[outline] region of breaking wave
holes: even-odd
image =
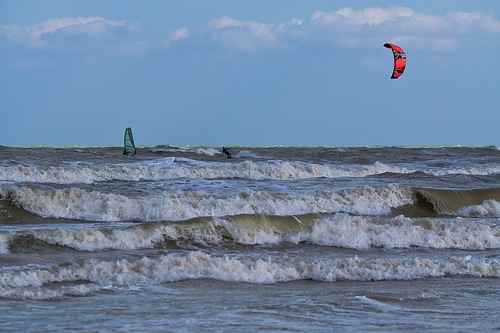
[[[80,251],[127,250],[163,247],[173,241],[204,246],[209,245],[222,246],[230,244],[249,245],[261,245],[300,244],[304,243],[321,246],[356,249],[360,250],[374,247],[391,248],[406,248],[415,247],[440,249],[480,250],[500,248],[500,231],[497,225],[484,221],[478,222],[465,219],[442,220],[415,218],[400,216],[389,218],[365,217],[342,214],[327,215],[317,214],[289,216],[242,215],[226,217],[197,218],[182,222],[162,222],[141,224],[124,227],[77,227],[0,232],[0,253],[7,253],[21,247],[25,250],[27,245],[40,243],[67,247]]]
[[[394,186],[380,189],[371,187],[366,187],[350,190],[330,191],[320,190],[302,193],[277,193],[248,189],[243,192],[225,195],[216,195],[195,190],[183,191],[179,193],[164,192],[162,193],[136,197],[96,191],[90,191],[79,188],[47,189],[42,187],[20,186],[0,187],[0,197],[9,198],[11,202],[29,212],[45,218],[59,218],[89,221],[126,221],[147,222],[181,220],[202,216],[225,216],[247,214],[276,215],[287,215],[313,213],[325,213],[344,212],[362,215],[372,215],[389,214],[392,208],[412,204],[413,198],[411,190]]]
[[[307,279],[326,282],[341,281],[409,280],[448,275],[455,276],[500,277],[500,262],[496,259],[477,258],[470,256],[459,256],[451,257],[446,260],[441,259],[417,258],[403,259],[399,258],[371,259],[355,256],[349,258],[307,259],[296,257],[270,257],[258,259],[241,256],[218,256],[196,251],[189,251],[181,254],[168,254],[154,259],[146,257],[133,261],[124,259],[115,261],[92,259],[82,260],[76,263],[57,265],[20,267],[15,269],[4,268],[0,270],[0,297],[32,299],[45,299],[58,298],[69,295],[84,295],[114,288],[136,288],[142,286],[191,279],[212,279],[224,281],[264,284],[276,283]]]
[[[183,158],[166,157],[143,162],[119,164],[74,163],[62,166],[36,166],[28,165],[0,166],[0,181],[67,184],[78,183],[91,184],[96,182],[116,180],[130,181],[149,180],[153,181],[170,179],[187,178],[221,179],[234,178],[264,180],[288,180],[314,178],[323,178],[366,177],[388,173],[399,174],[425,173],[438,176],[458,174],[463,175],[487,175],[500,173],[500,167],[496,166],[476,168],[439,168],[434,170],[424,167],[418,169],[414,166],[390,165],[379,162],[367,165],[341,165],[319,164],[294,161],[284,161],[276,160],[256,162],[252,161],[234,162],[204,162]],[[246,154],[243,150],[240,154]]]
[[[456,214],[463,216],[485,216],[496,217],[500,216],[500,188],[465,190],[428,189],[420,188],[415,189],[416,198],[423,206],[430,205],[436,213],[449,215]]]
[[[468,217],[500,217],[500,189],[452,190],[429,189],[419,188],[415,189],[400,187],[393,185],[383,188],[366,186],[353,189],[344,189],[327,191],[322,189],[309,192],[270,192],[266,190],[250,189],[219,194],[209,193],[199,190],[185,190],[178,192],[159,192],[147,195],[129,195],[109,193],[73,187],[56,189],[38,186],[11,185],[0,187],[0,197],[30,213],[43,218],[60,218],[85,221],[130,222],[180,221],[197,217],[210,216],[229,216],[246,214],[255,215],[290,215],[314,213],[347,213],[366,216],[375,216],[401,214],[408,216],[423,216],[448,215]]]

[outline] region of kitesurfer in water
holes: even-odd
[[[228,159],[231,158],[231,154],[229,153],[228,148],[224,147],[223,147],[222,151],[225,155],[226,153],[226,155]]]

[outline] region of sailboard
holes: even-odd
[[[130,127],[125,129],[124,140],[124,148],[123,155],[129,156],[133,156],[136,154],[136,150],[133,137],[131,128]]]

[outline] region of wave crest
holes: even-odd
[[[58,298],[70,295],[82,295],[111,288],[132,288],[137,285],[165,283],[189,279],[211,279],[225,281],[266,284],[308,279],[327,282],[348,281],[408,280],[448,275],[455,276],[500,277],[500,262],[496,259],[474,258],[470,256],[460,257],[451,257],[446,260],[418,258],[369,259],[356,256],[348,258],[310,260],[297,257],[269,257],[260,259],[231,256],[216,256],[197,251],[191,251],[181,254],[168,254],[155,259],[145,257],[135,261],[123,260],[111,261],[91,259],[72,264],[41,267],[22,267],[18,269],[2,269],[0,276],[0,297],[44,299]]]
[[[0,193],[2,197],[10,199],[25,210],[42,217],[60,218],[91,221],[127,221],[148,222],[178,220],[183,220],[200,216],[223,216],[247,214],[276,215],[345,212],[363,215],[389,214],[392,208],[413,203],[413,198],[410,190],[393,186],[386,188],[378,188],[366,187],[335,192],[321,190],[297,194],[293,193],[276,193],[248,189],[244,192],[232,194],[227,196],[210,194],[192,190],[179,193],[164,192],[156,195],[133,197],[96,191],[87,191],[79,188],[53,189],[46,189],[42,187],[22,186],[10,186]]]
[[[27,230],[0,234],[0,248],[6,253],[22,246],[23,250],[27,250],[26,238],[31,239],[31,244],[41,241],[46,244],[69,247],[81,251],[92,251],[152,248],[169,248],[172,242],[180,242],[184,244],[225,246],[229,244],[278,246],[282,244],[294,244],[305,243],[313,245],[355,249],[362,250],[374,247],[393,248],[406,248],[415,247],[441,249],[482,250],[500,247],[500,234],[497,226],[484,222],[472,222],[463,218],[445,222],[432,219],[415,219],[399,216],[392,218],[362,217],[345,214],[323,215],[318,213],[292,216],[240,215],[236,216],[195,218],[184,222],[167,222],[149,223],[118,228],[105,228],[85,227],[58,229]]]
[[[67,184],[80,183],[89,184],[97,182],[115,180],[128,181],[149,180],[154,181],[184,178],[222,179],[231,178],[266,180],[286,180],[316,178],[342,178],[346,177],[359,178],[388,173],[401,174],[423,173],[438,176],[457,174],[464,175],[488,175],[500,172],[500,166],[483,166],[479,168],[444,168],[431,169],[424,167],[385,164],[381,162],[365,165],[343,165],[321,164],[293,161],[272,160],[264,161],[220,162],[205,162],[182,158],[165,157],[157,159],[133,163],[117,164],[107,164],[76,162],[61,166],[40,166],[28,165],[0,166],[0,181]]]
[[[440,214],[445,214],[449,215],[456,214],[464,216],[486,216],[495,217],[500,216],[500,188],[464,190],[429,189],[420,188],[414,190],[418,201],[424,206],[428,204],[432,205],[434,211]]]

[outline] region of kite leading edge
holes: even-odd
[[[382,46],[389,48],[393,51],[394,59],[394,67],[391,79],[396,79],[400,77],[404,72],[406,65],[406,55],[403,49],[395,44],[386,43]]]

